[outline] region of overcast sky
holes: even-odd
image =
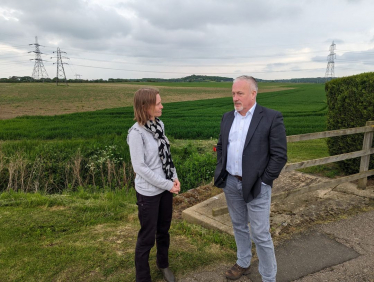
[[[336,43],[335,77],[346,76],[374,70],[374,0],[285,0],[281,1],[269,0],[100,0],[0,0],[0,77],[19,76],[31,76],[34,68],[35,48],[35,36],[37,36],[45,68],[50,78],[56,77],[56,51],[59,47],[69,59],[64,59],[66,76],[72,79],[80,75],[82,79],[135,78],[153,77],[162,78],[177,78],[195,74],[235,77],[245,74],[264,79],[315,77],[325,77],[327,58],[332,41]]]

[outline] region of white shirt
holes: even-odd
[[[242,176],[242,158],[244,146],[249,127],[257,104],[256,102],[249,111],[243,116],[237,111],[234,112],[235,117],[232,125],[230,130],[227,151],[228,152],[227,157],[227,161],[226,170],[232,175]]]

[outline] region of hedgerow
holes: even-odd
[[[332,80],[326,84],[325,88],[326,92],[328,105],[327,124],[327,129],[332,130],[365,126],[366,122],[370,120],[374,121],[374,72],[371,72]],[[327,141],[330,155],[340,154],[362,150],[363,138],[363,134],[348,135],[329,138]],[[339,162],[338,163],[341,169],[347,174],[358,173],[360,165],[360,158],[357,158]],[[374,168],[374,158],[371,156],[370,168]]]

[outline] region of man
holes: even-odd
[[[225,113],[222,118],[219,138],[217,146],[217,165],[214,178],[215,186],[223,188],[232,222],[237,248],[237,260],[234,266],[226,272],[226,278],[234,280],[238,279],[244,274],[248,274],[252,255],[251,248],[253,240],[255,244],[259,261],[259,270],[263,281],[276,281],[277,266],[274,251],[274,247],[270,232],[270,219],[271,188],[274,179],[278,177],[287,160],[287,149],[286,134],[281,113],[261,106],[255,102],[258,89],[257,83],[252,76],[240,76],[234,80],[232,88],[233,101],[235,110]],[[247,224],[250,223],[250,230]]]

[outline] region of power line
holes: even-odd
[[[319,53],[323,51],[310,51],[304,52],[296,51],[294,52],[289,52],[281,54],[273,54],[258,56],[246,56],[246,58],[253,58],[272,57],[276,57],[293,56],[297,56],[309,54],[314,53]],[[88,53],[94,53],[107,54],[119,56],[127,56],[125,55],[109,52],[101,52],[85,51]],[[177,58],[180,60],[189,59],[187,60],[194,59],[198,60],[201,59],[217,59],[215,58],[209,58],[205,57],[199,58],[193,58],[190,57],[186,58]],[[365,54],[369,54],[369,52],[365,51],[354,51],[344,50],[344,51],[357,53],[357,54],[365,52]],[[77,59],[89,60],[93,60],[94,59],[81,58],[73,57]],[[236,57],[230,57],[224,58],[220,57],[220,59],[225,59],[238,58]],[[95,60],[98,61],[109,61],[107,60]],[[73,49],[80,50],[75,48],[70,48],[71,49]],[[142,57],[140,56],[134,56],[137,57]]]
[[[207,49],[212,48],[216,50],[219,49],[230,49],[233,47],[227,47],[207,46],[189,46],[190,49],[197,49],[195,48],[202,49]],[[299,52],[301,51],[288,52],[287,55],[293,54],[297,55],[304,54],[317,53],[326,52],[322,50],[319,51],[307,51]],[[89,51],[85,50],[86,53],[91,53],[106,54],[120,56],[127,56],[113,52],[93,51]],[[311,45],[309,44],[304,43],[300,44],[290,44],[276,45],[279,46],[292,47],[296,46],[300,46],[305,47]],[[135,46],[132,48],[148,50],[148,46]],[[249,47],[245,46],[240,46],[240,48],[247,49],[254,49],[260,47],[258,46]],[[14,47],[14,48],[18,47],[27,46],[28,45],[11,45],[7,43],[2,43],[4,44],[8,44],[9,47]],[[76,50],[81,51],[83,50],[76,48],[72,47],[70,48],[63,48],[66,50]],[[365,51],[360,51],[341,50],[341,51],[352,52],[356,52],[358,53],[363,52],[367,52]],[[273,54],[269,56],[283,56],[286,54]],[[53,46],[44,46],[42,47],[51,48],[56,48]],[[161,48],[164,49],[167,47],[163,46],[157,46]],[[265,47],[269,46],[273,46],[271,45],[259,45]],[[176,46],[175,48],[168,48],[169,49],[173,49],[177,50]],[[153,45],[153,49],[158,47]],[[123,46],[121,45],[117,45],[117,47]],[[254,56],[255,58],[260,57],[258,56]],[[127,44],[126,47],[130,47]],[[1,45],[0,48],[4,48]],[[189,59],[191,58],[187,58],[185,59]]]
[[[248,69],[253,68],[256,66],[261,69],[265,69],[264,71],[250,71],[253,73],[265,73],[309,71],[318,70],[320,68],[299,69],[277,70],[266,70],[266,64],[271,67],[278,68],[277,64],[283,64],[283,67],[292,67],[290,65],[306,63],[317,64],[322,61],[298,61],[292,62],[266,63],[251,63],[243,64],[243,60],[237,65],[220,63],[222,64],[199,64],[198,66],[196,61],[195,65],[179,64],[169,65],[171,64],[154,63],[158,66],[174,67],[172,68],[181,67],[200,68],[212,66],[216,68],[221,67],[237,67],[243,69]],[[329,74],[331,77],[335,77],[334,68],[334,62],[337,61],[345,65],[346,65],[350,62],[356,62],[362,64],[369,64],[374,62],[365,57],[366,61],[350,59],[342,59],[336,58],[335,47],[331,54],[331,46],[335,45],[334,42],[330,47],[330,55],[327,57],[330,59],[328,65],[330,64]],[[191,72],[161,71],[152,71],[128,69],[105,67],[101,66],[83,65],[77,64],[75,65],[88,68],[127,71],[142,73],[151,73],[160,74],[164,73],[183,74],[191,74]],[[298,52],[287,52],[283,54],[271,54],[260,56],[246,56],[245,58],[277,57],[282,56],[287,59],[287,56],[291,61],[293,56],[305,56],[312,53],[318,53],[321,51]],[[154,64],[148,62],[148,64],[121,62],[116,61],[81,58],[73,57],[78,60],[96,61],[101,62],[131,65],[135,65],[139,66],[144,65],[148,66]],[[57,78],[61,78],[66,81],[66,76],[63,64],[62,59],[56,63],[60,63],[57,70]],[[354,55],[365,54],[370,54],[374,53],[373,51],[351,51],[345,50],[354,57]],[[21,54],[16,56],[4,57],[4,59],[9,58],[26,56]],[[234,74],[234,72],[218,73],[210,73],[212,74]],[[214,58],[199,58],[197,57],[192,60],[207,59],[216,59]],[[39,45],[35,47],[42,46],[37,43],[37,37],[36,40],[36,44],[28,44],[31,45]],[[42,54],[39,49],[34,51],[37,57],[37,51]],[[110,53],[119,56],[127,56],[113,53]],[[182,60],[191,58],[178,58],[178,59]],[[0,63],[1,66],[10,65]],[[74,69],[71,74],[77,73]],[[220,59],[229,59],[229,57],[225,58],[218,58]],[[101,55],[106,52],[100,52]],[[233,56],[234,59],[239,57]],[[50,61],[44,60],[45,63]],[[37,62],[35,58],[35,66]],[[9,63],[13,65],[17,63]],[[347,69],[354,69],[352,68],[344,68]],[[326,72],[327,74],[328,69],[327,67]],[[332,54],[334,56],[330,58]],[[20,61],[19,64],[23,64]],[[95,53],[93,52],[88,52],[89,53]],[[0,55],[0,60],[2,59]]]
[[[135,65],[140,66],[138,65],[143,65],[147,66],[152,65],[173,67],[195,67],[195,65],[189,64],[175,64],[171,65],[171,64],[151,63],[133,63],[117,61],[104,60],[94,59],[85,58],[71,57],[70,55],[70,59],[84,60],[85,61],[104,62],[113,64],[118,64]],[[200,64],[199,66],[210,67],[208,66],[218,67],[222,65],[214,64],[203,64],[205,65]],[[293,63],[298,63],[296,64],[303,63],[313,63],[313,61],[298,61],[296,62],[290,62],[290,64]],[[237,65],[228,64],[224,64],[225,68],[231,66],[236,67]],[[263,63],[256,64],[252,63],[251,63],[246,64],[250,66],[257,65],[263,65]],[[242,66],[245,64],[241,63],[240,65]],[[279,63],[283,63],[285,62],[281,62]]]
[[[19,57],[30,56],[29,52],[25,52],[27,53],[20,55],[22,54],[18,55],[14,55],[12,56],[2,57],[0,55],[0,59],[6,59],[10,58]]]
[[[0,65],[2,66],[7,65],[22,64],[27,65],[25,64],[29,65],[31,64],[27,61],[11,61],[13,62],[5,63],[1,63]]]
[[[85,58],[69,57],[70,59],[73,58],[80,60],[104,62],[112,64],[121,64],[141,66],[147,66],[152,65],[170,67],[197,67],[191,64],[190,65],[184,64],[176,64],[170,65],[172,64],[149,63],[145,64],[139,63],[132,63],[115,61],[103,60]],[[245,64],[242,63],[238,65],[230,64],[200,64],[199,67],[235,67],[239,66],[243,67],[247,66],[248,67],[265,65],[262,63],[251,63]],[[374,60],[368,60],[342,59],[338,57],[334,61],[343,63],[348,62],[365,63],[367,64],[374,63]],[[286,64],[297,64],[314,63],[316,64],[322,61],[312,61],[305,61],[277,62],[273,62],[270,64],[279,64],[277,63]],[[0,55],[0,59],[6,59],[11,57],[1,57]],[[16,57],[26,56],[26,55],[11,56]],[[76,73],[76,71],[72,69],[72,74]],[[43,62],[52,62],[47,60],[43,60]],[[4,63],[0,63],[0,65],[8,65]],[[16,63],[18,61],[12,61]],[[21,63],[23,62],[18,62]]]
[[[124,64],[128,65],[145,66],[155,65],[160,66],[171,67],[175,68],[176,67],[195,67],[195,65],[189,64],[191,65],[183,64],[175,64],[171,65],[171,64],[149,63],[143,64],[145,63],[134,63],[115,61],[105,60],[93,59],[85,58],[71,57],[71,56],[68,58],[73,59],[97,62],[103,62],[113,64]],[[319,63],[322,61],[312,61],[308,60],[310,61],[306,61],[278,62],[273,62],[270,64],[275,64],[279,63],[286,64],[294,64],[315,63]],[[239,65],[229,64],[200,64],[199,67],[218,67],[222,66],[227,67],[236,67]],[[345,59],[341,59],[337,58],[336,61],[343,62],[357,62],[370,63],[370,61],[349,60]],[[250,63],[246,64],[241,63],[240,66],[246,66],[250,67],[253,66],[264,65],[264,63]],[[72,72],[75,73],[75,71]]]
[[[0,46],[0,49],[4,49],[8,47],[7,46],[15,48],[22,47],[27,47],[30,45],[25,44],[27,45],[6,45]],[[2,47],[5,46],[7,47]]]
[[[4,71],[2,71],[3,75],[4,73],[7,74],[17,72],[17,73],[20,72],[28,73],[28,72],[25,68],[19,69],[14,69],[8,68]]]
[[[100,67],[83,65],[75,64],[71,64],[74,65],[83,67],[94,68],[103,69],[114,70],[129,71],[134,72],[153,73],[165,73],[184,74],[191,74],[191,72],[187,73],[183,72],[179,72],[171,71],[170,72],[164,71],[148,71],[129,69],[122,69],[114,68]],[[316,70],[320,70],[323,68],[315,68],[313,69],[301,69],[287,70],[273,71],[269,70],[265,71],[251,71],[251,73],[258,73],[277,72],[282,72],[307,71]],[[226,72],[224,73],[210,73],[213,74],[231,74],[234,72]],[[199,72],[195,73],[198,74],[198,73]]]

